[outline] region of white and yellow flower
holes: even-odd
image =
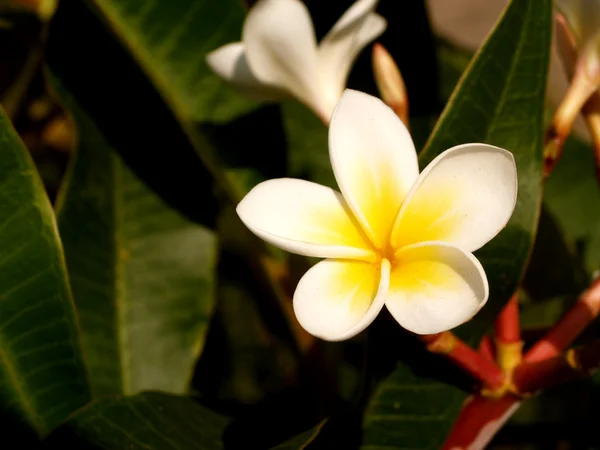
[[[392,315],[403,327],[417,334],[432,334],[453,328],[471,319],[488,299],[488,282],[482,266],[472,253],[493,238],[507,223],[515,207],[517,188],[517,177],[514,159],[511,152],[485,144],[466,144],[451,148],[437,157],[420,174],[414,145],[406,128],[390,108],[377,98],[356,91],[346,90],[333,113],[329,134],[330,159],[341,193],[324,186],[297,179],[276,179],[263,182],[252,189],[236,208],[244,224],[260,238],[287,251],[307,256],[327,258],[311,268],[298,283],[293,300],[295,313],[301,325],[310,333],[325,340],[336,341],[350,338],[365,329],[375,318],[385,304]]]
[[[378,0],[358,0],[347,10],[318,45],[309,12],[301,0],[259,0],[249,11],[242,30],[242,41],[228,44],[207,55],[207,61],[212,70],[248,96],[262,100],[279,100],[289,97],[295,97],[314,111],[327,124],[332,112],[344,89],[352,64],[362,49],[370,42],[382,34],[386,27],[386,20],[374,12]]]

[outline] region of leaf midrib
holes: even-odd
[[[512,84],[511,81],[514,76],[514,69],[522,50],[524,43],[522,38],[525,34],[525,27],[521,27],[517,49],[514,53],[511,62],[511,66],[508,72],[508,80],[502,90],[499,101],[495,104],[493,118],[486,127],[485,140],[489,140],[494,123],[499,111],[506,101],[507,94],[509,90],[508,86]],[[463,98],[462,93],[466,79],[472,66],[476,65],[488,44],[493,34],[492,30],[478,51],[477,57],[472,59],[464,70],[463,73],[447,103],[447,105],[453,104],[457,98]],[[439,134],[439,129],[445,125],[445,116],[452,109],[446,106],[430,135],[430,136],[419,155],[419,159],[428,155],[431,146]],[[493,30],[504,20],[505,16],[509,10],[511,3],[509,2],[505,7],[502,13],[494,26]],[[530,1],[524,22],[531,20],[531,10],[532,6]]]
[[[112,200],[113,210],[114,246],[112,250],[114,261],[114,299],[117,342],[118,347],[116,352],[119,356],[119,365],[121,376],[121,389],[123,394],[127,395],[131,394],[131,373],[130,368],[131,356],[129,346],[129,341],[127,317],[126,287],[125,278],[125,266],[121,251],[124,247],[123,222],[123,212],[124,208],[122,194],[123,190],[122,181],[122,170],[117,157],[112,153],[109,155],[113,178]]]
[[[495,119],[504,106],[508,97],[508,93],[511,89],[513,85],[513,79],[515,75],[515,68],[520,58],[523,48],[524,42],[524,38],[527,34],[526,31],[526,27],[522,26],[520,32],[517,48],[513,55],[510,68],[508,72],[508,77],[494,111],[494,119],[490,121],[489,125],[486,128],[486,143],[497,126]],[[526,14],[526,18],[523,22],[529,22],[531,19],[531,14],[532,2],[528,2],[528,8]]]

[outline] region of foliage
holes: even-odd
[[[327,129],[307,108],[292,100],[271,104],[247,99],[213,75],[204,57],[222,44],[239,40],[246,7],[242,1],[62,0],[50,21],[40,20],[31,12],[0,9],[0,56],[6,69],[0,73],[0,197],[2,254],[0,262],[0,418],[4,426],[3,446],[18,438],[20,448],[142,449],[303,448],[422,449],[441,448],[473,386],[464,373],[382,316],[360,337],[341,343],[320,342],[300,331],[292,313],[289,295],[312,259],[287,255],[263,244],[242,226],[233,208],[258,181],[289,175],[336,187],[327,150]],[[423,2],[380,0],[377,12],[387,18],[388,29],[380,39],[397,62],[407,85],[413,138],[418,147],[421,169],[449,146],[480,141],[508,149],[515,155],[519,177],[519,197],[513,218],[496,239],[476,253],[487,272],[492,292],[487,307],[455,333],[476,348],[514,292],[519,290],[525,345],[564,314],[592,279],[600,263],[600,197],[590,145],[572,136],[567,142],[564,156],[547,182],[542,179],[547,80],[553,21],[551,0],[511,0],[493,30],[474,55],[432,36]],[[492,445],[528,443],[539,449],[546,438],[535,433],[540,422],[553,421],[555,439],[571,440],[573,398],[598,399],[598,375],[529,400]],[[308,2],[319,38],[352,2]],[[369,47],[358,58],[347,86],[375,94]],[[580,424],[599,412],[592,400],[581,405]],[[580,432],[579,442],[597,449],[598,438]],[[597,337],[597,330],[590,328],[581,340]]]

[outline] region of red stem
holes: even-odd
[[[597,340],[578,349],[572,349],[566,352],[551,358],[540,361],[523,364],[517,367],[513,375],[513,381],[519,393],[533,393],[545,388],[576,379],[588,376],[600,366],[600,340]]]
[[[454,450],[458,449],[479,450],[484,449],[498,431],[516,410],[520,404],[520,400],[516,397],[512,396],[506,396],[496,399],[475,395],[468,398],[441,450]]]
[[[504,374],[494,361],[490,361],[471,348],[449,331],[433,335],[421,336],[421,340],[426,343],[428,350],[442,355],[464,370],[490,390],[500,389],[504,385],[505,379]]]
[[[515,343],[521,341],[520,333],[518,296],[516,292],[505,306],[496,320],[495,327],[495,334],[496,340],[505,343]]]
[[[485,335],[480,342],[478,350],[482,357],[490,361],[495,362],[496,360],[495,351],[493,343],[489,335]]]
[[[585,328],[597,317],[600,312],[600,278],[597,278],[591,285],[580,297],[574,305],[545,336],[536,343],[525,355],[524,362],[529,363],[541,361],[556,356],[570,345]]]

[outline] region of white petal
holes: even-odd
[[[419,334],[434,334],[454,328],[471,319],[487,301],[489,293],[488,282],[483,267],[473,255],[451,245],[443,243],[430,242],[407,247],[399,251],[390,278],[390,287],[386,304],[387,308],[400,325],[410,331]]]
[[[351,338],[365,329],[380,312],[384,304],[389,285],[390,263],[384,259],[380,267],[372,264],[354,261],[325,260],[312,267],[301,279],[294,294],[293,307],[300,325],[311,334],[328,341],[339,341]]]
[[[380,249],[387,245],[389,235],[403,200],[418,176],[418,166],[415,148],[408,131],[402,122],[390,108],[377,98],[354,90],[346,90],[333,113],[329,134],[329,148],[331,161],[337,182],[348,204],[372,242]]]
[[[373,12],[378,2],[377,0],[358,0],[345,12],[319,44],[318,50],[320,79],[329,104],[335,105],[344,90],[349,72],[356,58],[364,47],[383,33],[387,25],[386,20],[381,16]]]
[[[247,60],[252,72],[261,82],[283,88],[320,114],[324,115],[320,105],[322,101],[319,88],[316,40],[312,23],[308,10],[300,0],[259,0],[250,10],[244,24],[242,35]]]
[[[271,101],[280,100],[290,96],[289,94],[275,86],[269,85],[261,82],[254,76],[249,67],[244,52],[244,45],[240,42],[225,45],[213,51],[206,56],[207,62],[210,67],[215,73],[228,82],[235,88],[247,96],[258,100]]]
[[[464,144],[445,151],[432,161],[420,175],[402,207],[392,234],[392,246],[398,249],[404,246],[424,241],[446,241],[472,252],[483,246],[499,233],[506,225],[514,210],[517,196],[517,172],[513,155],[504,149],[484,144]]]
[[[255,234],[264,240],[287,251],[307,256],[320,257],[350,258],[372,260],[374,256],[369,244],[352,215],[341,194],[324,186],[299,179],[273,179],[261,183],[252,189],[237,206],[237,213],[246,226]]]

